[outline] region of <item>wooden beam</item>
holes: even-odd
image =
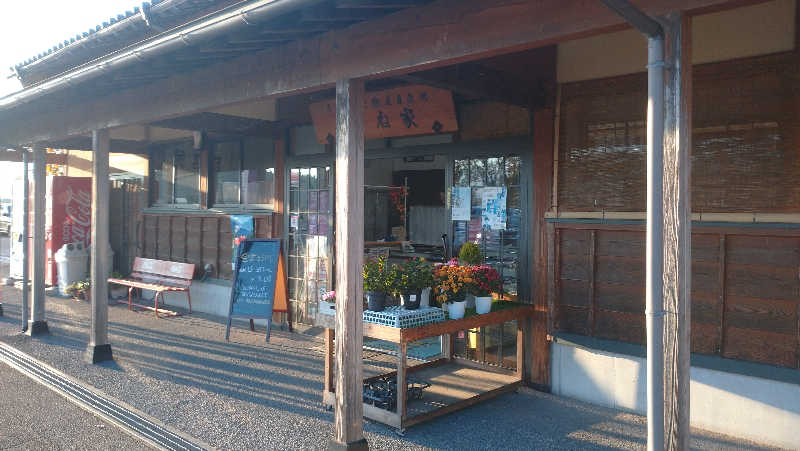
[[[109,213],[110,185],[108,180],[109,170],[110,138],[108,129],[93,131],[92,186],[91,239],[90,253],[91,263],[90,267],[91,291],[91,320],[89,334],[90,341],[85,356],[86,360],[90,363],[97,363],[112,360],[112,351],[108,339],[108,285],[107,280],[112,264],[109,259]]]
[[[369,9],[372,8],[380,8],[384,9],[389,8],[395,8],[399,9],[408,8],[419,6],[425,3],[428,3],[432,0],[336,0],[335,3],[336,8],[358,9],[363,8]]]
[[[149,125],[157,127],[182,130],[199,130],[217,133],[244,133],[251,129],[262,128],[268,125],[269,121],[259,119],[208,112],[194,114],[160,121],[153,122]]]
[[[336,280],[337,298],[335,338],[336,381],[335,386],[336,397],[333,446],[349,449],[366,449],[367,445],[363,435],[363,377],[362,362],[363,328],[362,314],[363,306],[363,284],[362,275],[364,219],[363,201],[364,169],[364,124],[363,119],[364,83],[360,80],[339,80],[336,85],[336,99],[337,121],[335,186],[336,194]]]
[[[300,18],[300,23],[324,23],[347,22],[358,22],[375,18],[384,15],[385,11],[379,11],[372,9],[353,9],[349,10],[339,9],[329,6],[315,6],[317,7],[308,8],[302,11]]]
[[[691,244],[690,169],[692,88],[691,83],[691,19],[684,13],[670,13],[663,21],[665,36],[665,96],[663,170],[663,223],[664,227],[663,270],[664,333],[664,449],[679,450],[689,449],[690,429],[689,402],[690,368],[690,342]]]
[[[0,151],[0,162],[23,162],[23,151]],[[67,164],[67,158],[66,154],[60,154],[46,153],[45,160],[47,164],[63,165]]]
[[[206,110],[213,107],[270,96],[277,96],[332,86],[337,79],[368,77],[380,78],[553,44],[557,42],[604,32],[625,25],[621,18],[596,1],[539,0],[490,2],[482,0],[441,0],[422,7],[409,9],[301,41],[295,41],[225,63],[98,98],[87,95],[83,101],[55,99],[63,96],[46,96],[19,107],[0,112],[0,136],[6,146],[10,146],[88,133],[92,130],[146,122]],[[729,4],[728,0],[641,0],[636,4],[649,15]]]

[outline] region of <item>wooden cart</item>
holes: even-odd
[[[516,389],[523,380],[523,319],[534,314],[534,306],[519,306],[485,314],[404,329],[385,326],[364,322],[364,336],[392,342],[398,345],[397,370],[368,378],[364,382],[397,374],[397,387],[405,387],[409,374],[413,374],[414,378],[432,384],[424,392],[423,399],[407,403],[407,390],[397,390],[396,411],[389,411],[364,402],[363,408],[365,417],[396,428],[401,434],[408,427]],[[453,334],[462,331],[506,322],[517,319],[516,355],[517,369],[512,371],[453,356]],[[323,402],[329,408],[335,405],[334,378],[334,316],[320,315],[328,318],[318,318],[318,324],[326,328],[325,384]],[[414,366],[407,366],[407,347],[410,342],[436,336],[444,336],[442,358]]]

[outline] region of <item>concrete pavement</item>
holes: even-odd
[[[107,450],[111,449],[140,450],[152,449],[142,441],[127,434],[115,426],[87,412],[54,392],[19,373],[14,369],[0,362],[0,423],[0,450],[36,450],[53,449]]]
[[[48,297],[47,316],[52,335],[35,339],[19,334],[19,292],[11,287],[1,287],[6,304],[6,318],[0,318],[0,340],[192,436],[221,449],[325,449],[332,434],[333,414],[322,407],[322,342],[315,336],[273,330],[272,343],[263,342],[263,331],[249,332],[243,323],[233,330],[230,344],[225,342],[223,320],[199,314],[159,320],[151,313],[134,313],[121,306],[110,307],[110,337],[116,361],[97,365],[85,364],[81,358],[88,339],[88,303]],[[522,449],[641,449],[646,443],[645,418],[524,389],[409,429],[402,438],[383,424],[365,423],[365,433],[372,449]],[[758,445],[697,430],[691,445],[700,449],[763,449]],[[370,368],[385,366],[380,356],[367,354]]]

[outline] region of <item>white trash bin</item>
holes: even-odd
[[[89,253],[82,243],[68,243],[64,245],[55,253],[54,258],[57,265],[57,270],[59,293],[66,297],[66,287],[73,283],[86,279],[88,274]]]

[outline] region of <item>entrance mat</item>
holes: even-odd
[[[432,337],[409,343],[407,347],[407,354],[408,358],[420,360],[428,360],[441,354],[441,347],[439,337]],[[392,353],[396,355],[398,351],[398,345],[389,341],[379,340],[364,341],[364,348],[375,351]]]

